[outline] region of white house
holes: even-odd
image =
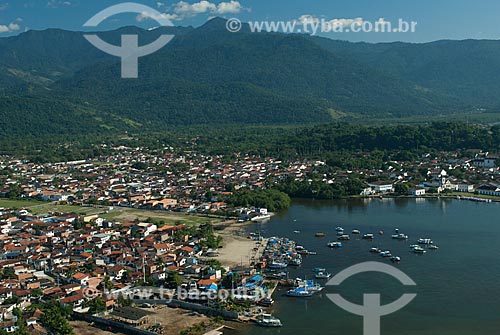
[[[421,187],[417,187],[409,190],[409,194],[415,196],[422,196],[426,194],[425,188]]]
[[[368,187],[369,186],[377,193],[384,193],[393,192],[394,190],[393,184],[390,182],[377,181],[377,182],[368,183]]]

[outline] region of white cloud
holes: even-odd
[[[296,20],[294,21],[298,24],[305,25],[315,24],[319,23],[321,19],[311,16],[313,15],[305,14],[307,15],[303,15]]]
[[[195,3],[191,4],[187,2],[183,1],[178,2],[175,6],[174,12],[181,15],[188,16],[192,16],[200,14],[207,13],[215,12],[217,9],[217,5],[205,0]]]
[[[157,8],[164,10],[170,10],[170,13],[166,13],[162,14],[162,17],[178,21],[199,15],[207,14],[211,16],[230,14],[238,14],[247,9],[239,1],[231,0],[226,2],[214,3],[206,0],[202,0],[197,2],[191,3],[184,1],[180,1],[173,4],[170,8],[163,2],[158,1],[156,4]],[[136,21],[141,22],[150,19],[156,19],[143,13],[137,16]]]
[[[244,7],[237,1],[232,0],[229,2],[223,2],[219,4],[218,4],[216,13],[220,15],[229,14],[235,14],[239,13],[244,10]]]
[[[21,29],[21,27],[16,23],[11,23],[7,25],[0,25],[0,33],[4,33],[17,31]]]

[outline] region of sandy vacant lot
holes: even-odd
[[[260,245],[257,242],[242,236],[241,227],[231,226],[222,231],[220,234],[223,238],[223,248],[219,249],[220,256],[216,258],[225,266],[248,265],[252,262],[258,260],[264,249],[266,242],[262,241]]]
[[[204,321],[208,322],[209,319],[205,316],[197,314],[195,315],[190,311],[180,309],[176,309],[170,308],[163,306],[157,306],[156,308],[146,309],[145,310],[155,313],[149,317],[150,321],[148,325],[141,326],[143,329],[156,324],[161,324],[163,327],[165,335],[177,335],[183,330],[192,326],[200,323]]]
[[[155,313],[149,317],[149,323],[141,326],[140,329],[147,329],[152,326],[159,324],[163,327],[164,330],[163,335],[178,335],[180,331],[202,322],[208,322],[209,319],[205,316],[198,314],[194,314],[190,311],[179,309],[175,309],[164,306],[158,306],[153,308],[145,309],[146,310],[153,313]],[[124,334],[111,332],[96,328],[85,322],[76,321],[70,323],[74,328],[76,335],[126,335]]]

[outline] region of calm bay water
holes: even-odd
[[[374,199],[331,202],[311,201],[296,202],[289,210],[274,217],[270,222],[259,225],[264,236],[276,236],[292,238],[308,249],[317,251],[318,255],[305,257],[301,267],[289,269],[290,277],[313,277],[312,268],[320,266],[325,267],[334,274],[352,265],[367,261],[391,262],[369,252],[370,247],[378,247],[402,258],[402,262],[396,266],[409,275],[417,284],[416,288],[403,287],[396,279],[383,274],[371,273],[359,274],[349,279],[338,288],[327,287],[324,293],[305,299],[284,297],[285,290],[277,290],[275,294],[276,305],[271,312],[284,322],[283,328],[266,329],[258,327],[248,327],[241,331],[245,334],[328,334],[363,335],[362,318],[348,313],[330,302],[325,293],[339,293],[346,299],[358,304],[362,303],[363,293],[381,293],[383,305],[398,299],[404,293],[418,293],[417,298],[403,310],[382,318],[382,335],[404,334],[433,335],[499,335],[500,329],[500,204],[487,204],[453,200],[387,199]],[[361,240],[361,236],[350,241],[342,249],[332,250],[326,247],[327,242],[336,240],[336,226],[343,226],[349,234],[352,229],[359,229],[364,233],[376,233],[375,241]],[[409,246],[419,238],[431,237],[440,249],[421,256],[411,253]],[[407,242],[392,240],[390,236],[396,228],[411,237]],[[328,234],[326,238],[314,238],[316,231]],[[385,236],[378,236],[379,230],[385,230]],[[254,231],[259,227],[250,227]]]

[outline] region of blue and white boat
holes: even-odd
[[[331,242],[326,245],[330,248],[339,248],[343,247],[343,243],[339,242]]]
[[[287,291],[286,295],[290,297],[310,297],[314,294],[305,287],[297,287],[299,288],[292,289],[288,291]]]
[[[315,267],[317,268],[313,268],[312,271],[317,273],[326,271],[326,268],[320,267]]]

